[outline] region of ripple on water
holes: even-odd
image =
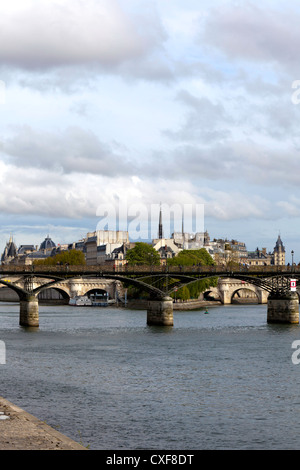
[[[146,311],[131,311],[127,309],[77,309],[68,306],[54,307],[40,306],[40,328],[32,332],[18,327],[18,305],[2,305],[0,307],[0,339],[6,342],[7,364],[1,367],[1,394],[5,397],[76,440],[89,444],[91,449],[136,449],[140,448],[191,449],[209,449],[286,448],[299,448],[300,368],[291,363],[292,341],[300,338],[298,326],[268,325],[266,321],[266,306],[238,306],[216,307],[206,316],[201,311],[185,312],[174,312],[174,328],[146,327]]]

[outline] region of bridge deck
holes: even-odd
[[[40,266],[30,265],[26,266],[10,265],[0,265],[0,276],[11,275],[28,275],[32,274],[36,276],[54,275],[59,276],[80,276],[84,275],[91,276],[101,276],[119,274],[126,276],[145,276],[154,274],[171,275],[182,274],[201,277],[214,276],[225,276],[232,277],[243,274],[248,276],[267,277],[280,275],[281,276],[300,276],[300,266],[268,266],[246,267],[242,266],[237,269],[229,269],[225,267],[213,266],[184,266],[180,267],[174,266],[109,266],[105,265],[88,266],[84,265],[77,266],[71,265]]]

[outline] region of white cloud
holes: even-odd
[[[159,24],[151,24],[147,18],[139,16],[138,20],[122,8],[117,0],[62,0],[60,1],[47,1],[29,2],[26,7],[8,8],[1,10],[0,27],[0,59],[1,63],[31,70],[41,70],[55,67],[86,64],[90,65],[99,64],[105,67],[114,67],[131,60],[143,57],[164,40],[164,32]]]
[[[217,231],[224,232],[226,226],[258,238],[261,226],[274,223],[277,230],[283,217],[288,215],[296,226],[298,215],[298,169],[300,143],[298,133],[300,106],[291,104],[292,82],[298,78],[299,7],[290,8],[281,0],[262,2],[228,2],[224,0],[197,0],[163,2],[132,0],[14,0],[3,4],[0,21],[0,78],[6,82],[6,104],[0,106],[0,182],[0,215],[10,228],[12,216],[23,227],[19,217],[27,217],[38,228],[38,220],[48,220],[58,226],[57,217],[70,226],[94,224],[98,205],[113,203],[119,198],[127,198],[129,203],[204,203],[206,215]],[[225,233],[232,238],[240,233]]]

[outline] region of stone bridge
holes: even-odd
[[[94,291],[105,291],[108,295],[110,299],[120,298],[124,298],[124,290],[121,282],[109,279],[89,278],[72,278],[57,283],[53,286],[50,286],[41,291],[38,297],[41,300],[60,300],[65,299],[66,303],[68,303],[69,299],[78,296],[85,295]],[[10,288],[0,284],[0,301],[8,301],[19,300],[18,294]],[[25,278],[11,277],[10,282],[24,289],[25,287]],[[46,284],[48,281],[42,278],[33,278],[32,287],[34,289]]]
[[[254,299],[260,304],[266,304],[268,301],[269,292],[259,287],[244,281],[232,278],[219,278],[217,287],[212,287],[205,293],[210,294],[217,299],[219,299],[224,305],[231,304],[234,297],[236,295],[241,298],[245,299],[249,298]]]

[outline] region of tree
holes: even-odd
[[[160,265],[160,257],[158,252],[150,245],[146,243],[142,242],[137,242],[134,248],[128,250],[126,255],[126,259],[129,265],[149,265],[147,266],[156,265]]]
[[[225,247],[225,265],[227,269],[234,269],[239,267],[239,264],[240,260],[238,252],[234,251],[230,246],[230,245],[226,247],[226,244]]]
[[[197,266],[195,265],[208,266],[215,264],[213,259],[204,247],[197,250],[183,250],[175,257],[168,260],[168,264],[172,266]],[[217,285],[217,278],[215,277],[210,279],[197,280],[187,286],[183,286],[187,289],[181,292],[180,292],[183,288],[178,290],[176,297],[183,300],[187,300],[187,294],[186,290],[189,292],[188,298],[192,298],[197,299],[202,291],[203,292],[208,288]],[[174,297],[174,294],[171,295]]]
[[[174,266],[186,266],[201,265],[203,266],[214,265],[214,260],[210,255],[205,248],[202,248],[197,250],[182,250],[176,257],[168,259],[168,264]]]
[[[59,264],[78,265],[84,265],[86,264],[85,257],[84,253],[82,251],[73,249],[74,250],[64,251],[58,253],[54,256],[51,256],[43,260],[38,260],[34,261],[35,266],[36,265],[55,265]]]
[[[178,298],[176,299],[180,299],[184,301],[185,301],[190,299],[190,295],[189,288],[186,286],[181,287],[183,288],[178,289],[176,297]]]

